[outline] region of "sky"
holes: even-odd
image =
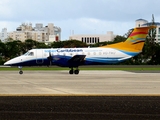
[[[152,14],[154,14],[154,18],[156,22],[160,22],[160,0],[0,0],[0,32],[3,28],[7,28],[8,32],[13,31],[23,23],[31,23],[34,28],[36,23],[43,23],[44,26],[47,26],[48,23],[52,23],[56,26],[61,27],[61,40],[68,40],[70,35],[75,34],[105,34],[109,31],[113,31],[114,34],[119,35],[124,35],[130,29],[135,27],[135,21],[138,19],[144,19],[150,22],[152,19]]]

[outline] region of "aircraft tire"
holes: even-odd
[[[23,71],[19,71],[19,74],[23,74]]]
[[[69,72],[69,74],[73,74],[73,70],[72,68]]]
[[[74,72],[75,74],[79,74],[79,70],[75,70]]]

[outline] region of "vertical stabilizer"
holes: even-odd
[[[101,47],[106,47],[113,48],[124,51],[129,52],[141,52],[143,48],[144,44],[145,41],[149,31],[149,29],[154,28],[156,27],[154,26],[148,26],[146,27],[142,27],[134,28],[134,29],[126,40],[127,41],[122,42],[109,45],[103,46]]]

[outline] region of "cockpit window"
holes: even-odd
[[[29,52],[28,52],[23,55],[26,56],[27,56]]]
[[[28,52],[23,55],[25,56],[34,56],[34,52]]]
[[[28,56],[34,56],[34,53],[33,52],[29,52]]]

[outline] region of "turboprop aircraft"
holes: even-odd
[[[4,65],[9,66],[18,66],[20,70],[18,74],[23,74],[22,67],[23,66],[27,66],[54,65],[65,67],[70,67],[69,74],[79,74],[79,70],[78,67],[82,65],[100,65],[118,63],[131,58],[135,56],[141,52],[143,48],[146,37],[148,34],[149,29],[154,28],[156,27],[154,26],[148,26],[146,27],[142,27],[134,28],[130,35],[129,36],[126,40],[126,41],[104,46],[91,48],[66,48],[36,49],[32,49],[23,55],[20,56],[12,59],[4,63]]]

